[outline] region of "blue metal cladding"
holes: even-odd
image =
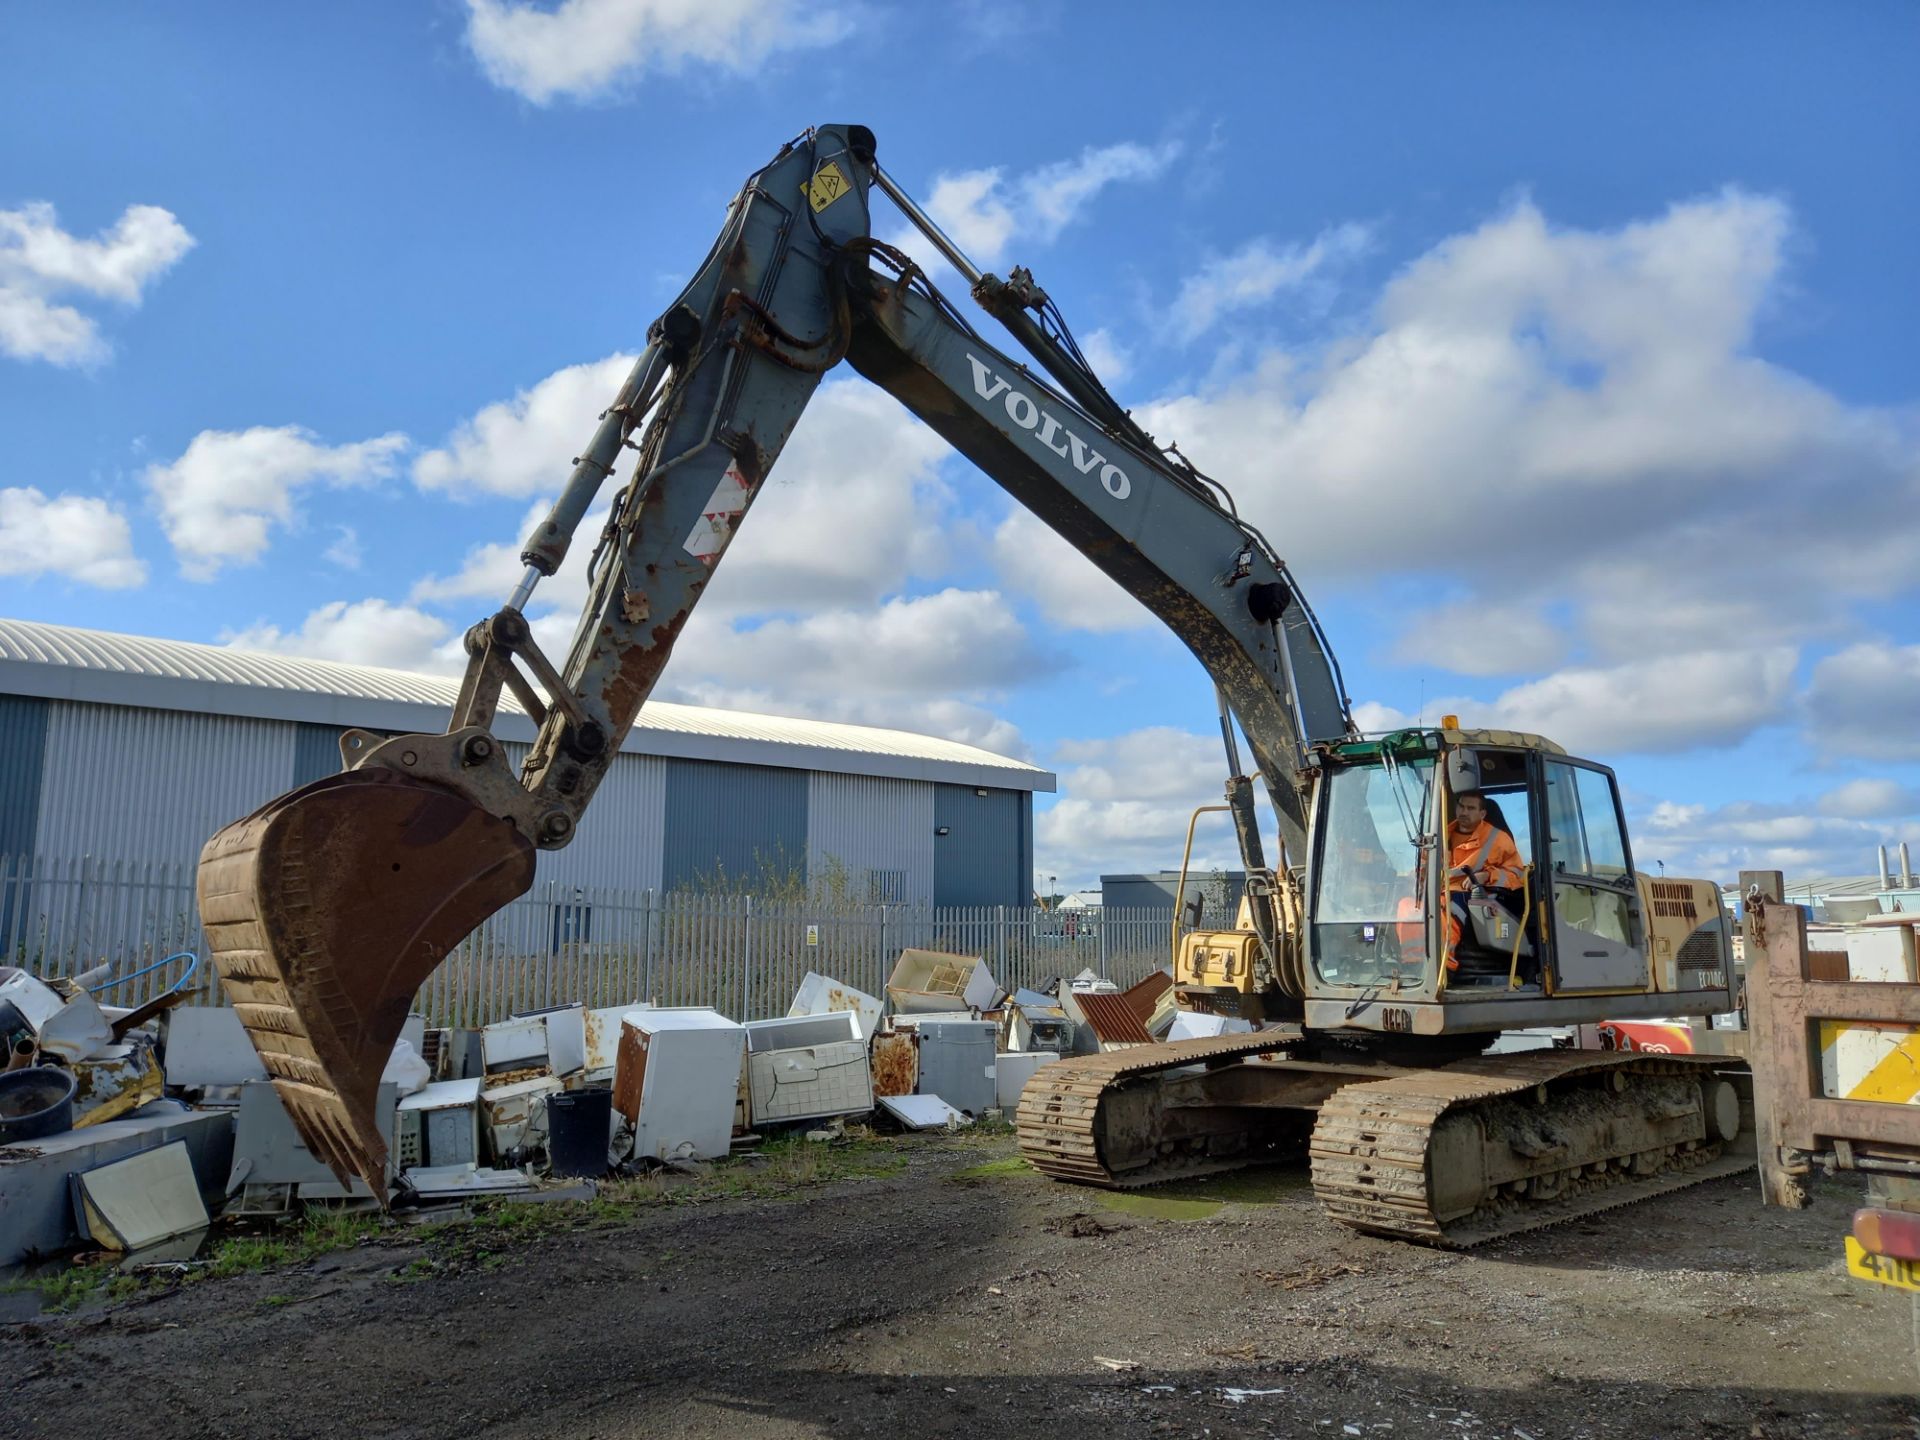
[[[6,878],[10,870],[5,858],[29,856],[34,848],[39,816],[48,725],[48,701],[40,699],[0,695],[0,881]],[[13,933],[15,911],[31,915],[31,895],[24,882],[0,887],[0,937]]]
[[[294,767],[291,786],[298,787],[339,772],[342,767],[339,738],[343,731],[342,727],[302,722],[296,724],[294,747]]]
[[[737,887],[763,894],[789,875],[805,880],[809,776],[807,771],[671,758],[666,762],[662,886],[667,889]]]
[[[39,815],[48,724],[48,702],[42,699],[0,695],[0,856],[30,852],[34,847]]]
[[[932,904],[936,847],[933,785],[928,782],[812,771],[809,777],[807,868],[816,886],[843,885],[846,896],[856,902]]]
[[[1024,792],[940,784],[935,789],[935,871],[934,902],[936,906],[1025,905],[1031,903],[1031,797]]]

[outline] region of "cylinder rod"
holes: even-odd
[[[976,267],[938,225],[876,162],[871,168],[875,183],[971,285],[979,284],[984,273]]]

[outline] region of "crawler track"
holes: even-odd
[[[1155,1146],[1151,1158],[1112,1156],[1113,1143],[1103,1143],[1103,1112],[1121,1092],[1141,1086],[1151,1077],[1197,1065],[1233,1064],[1252,1056],[1278,1053],[1299,1042],[1298,1034],[1284,1033],[1216,1037],[1153,1045],[1064,1060],[1042,1067],[1024,1088],[1016,1114],[1017,1135],[1023,1156],[1038,1170],[1057,1179],[1109,1188],[1133,1188],[1243,1167],[1248,1157],[1192,1141]]]
[[[1750,1167],[1752,1156],[1740,1153],[1739,1105],[1718,1060],[1556,1051],[1482,1059],[1345,1087],[1321,1107],[1310,1147],[1315,1192],[1332,1217],[1357,1229],[1451,1247],[1466,1247],[1641,1200]]]
[[[1724,1059],[1561,1051],[1482,1057],[1424,1068],[1380,1065],[1373,1074],[1338,1075],[1310,1101],[1285,1098],[1310,1072],[1346,1069],[1283,1053],[1302,1045],[1299,1035],[1272,1033],[1155,1045],[1043,1066],[1022,1094],[1016,1121],[1021,1152],[1036,1169],[1057,1179],[1109,1188],[1134,1188],[1231,1170],[1273,1155],[1270,1127],[1278,1114],[1317,1111],[1309,1151],[1315,1192],[1331,1217],[1357,1229],[1446,1247],[1464,1247],[1642,1200],[1749,1167],[1739,1103]],[[1266,1055],[1271,1064],[1242,1063]]]

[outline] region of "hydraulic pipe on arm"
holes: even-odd
[[[344,1182],[357,1174],[385,1201],[385,1147],[373,1114],[379,1077],[419,985],[478,924],[532,887],[535,850],[566,845],[810,395],[844,350],[848,318],[827,275],[837,253],[867,235],[873,136],[861,126],[827,126],[786,147],[735,196],[719,239],[689,286],[650,329],[648,345],[523,555],[528,570],[502,609],[467,632],[468,667],[447,732],[391,737],[355,730],[342,735],[343,772],[287,794],[217,834],[203,850],[197,883],[208,944],[227,990],[304,1142]],[[627,448],[639,451],[631,480],[617,493],[590,572],[590,597],[563,664],[545,656],[522,610],[540,577],[554,573],[597,495]],[[492,729],[504,689],[540,727],[527,761],[516,775]]]
[[[820,378],[846,356],[1166,622],[1204,664],[1242,724],[1290,854],[1305,854],[1305,770],[1314,743],[1351,734],[1347,703],[1322,634],[1277,555],[1184,463],[1175,466],[1111,400],[1081,359],[1020,311],[995,310],[1074,395],[1064,395],[979,338],[898,253],[871,241],[867,196],[875,175],[873,135],[859,126],[827,126],[786,147],[735,197],[719,240],[687,289],[650,329],[647,347],[522,557],[529,569],[503,609],[468,632],[469,666],[446,734],[391,737],[351,730],[341,739],[345,771],[279,798],[209,841],[198,873],[203,919],[221,977],[304,1139],[343,1179],[356,1172],[384,1196],[384,1148],[372,1115],[379,1075],[418,986],[465,935],[532,885],[535,850],[566,845]],[[534,584],[557,568],[602,486],[627,448],[639,454],[630,480],[615,494],[589,570],[590,594],[564,663],[546,657],[522,611]],[[503,689],[536,721],[538,736],[518,775],[491,730]],[[1250,869],[1265,868],[1256,845],[1245,851]]]

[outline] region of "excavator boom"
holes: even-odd
[[[342,740],[346,772],[283,796],[216,835],[203,851],[198,884],[211,953],[304,1141],[343,1178],[358,1173],[382,1196],[383,1148],[372,1116],[379,1076],[418,986],[468,932],[531,887],[536,850],[565,846],[821,377],[844,359],[903,403],[1167,623],[1205,665],[1246,732],[1290,854],[1304,854],[1309,746],[1354,735],[1331,650],[1278,555],[1214,483],[1146,435],[1105,391],[1030,276],[981,276],[878,168],[871,131],[827,125],[786,146],[735,196],[719,238],[687,288],[648,330],[648,344],[522,555],[528,571],[504,608],[467,633],[468,669],[446,734],[384,737],[351,730]],[[588,598],[569,652],[558,665],[543,654],[522,614],[533,588],[563,562],[581,520],[627,450],[639,455],[596,543]],[[904,255],[872,240],[868,197],[878,182],[973,283],[974,294],[1053,375],[1057,387],[983,340]],[[489,728],[504,690],[541,726],[517,775]],[[1270,872],[1251,823],[1240,826],[1249,871],[1270,877],[1256,919],[1270,971],[1279,952]],[[1238,777],[1245,817],[1251,819],[1251,781]]]

